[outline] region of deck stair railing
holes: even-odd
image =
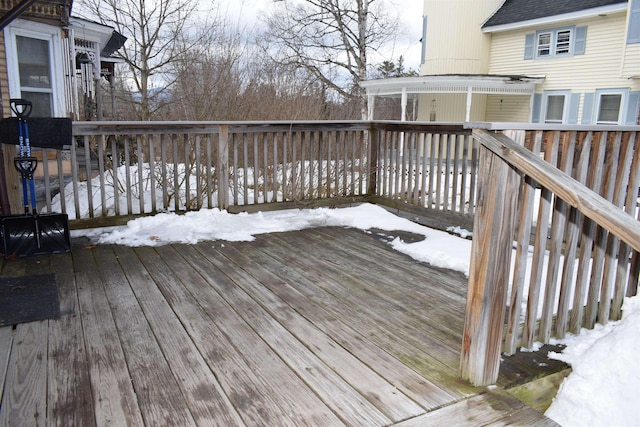
[[[492,384],[497,378],[501,352],[513,353],[518,346],[531,347],[535,341],[548,343],[551,336],[563,337],[567,331],[574,332],[620,317],[624,297],[637,293],[640,268],[640,223],[637,219],[640,182],[640,139],[635,128],[608,127],[579,130],[505,130],[504,134],[476,128],[473,135],[480,143],[478,191],[469,281],[469,288],[461,364],[462,376],[479,385]]]

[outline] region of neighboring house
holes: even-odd
[[[9,98],[24,98],[33,102],[33,116],[68,117],[87,120],[102,118],[98,108],[100,99],[99,80],[103,77],[110,79],[113,75],[114,60],[111,55],[124,44],[125,38],[110,27],[70,16],[72,0],[37,1],[21,0],[0,1],[0,12],[3,16],[3,31],[0,35],[3,39],[0,48],[6,60],[0,55],[0,89],[2,96],[3,117],[10,115]],[[11,10],[27,7],[23,12],[13,16]]]
[[[0,0],[0,117],[11,117],[10,98],[25,98],[33,103],[32,117],[66,117],[78,120],[93,120],[102,118],[101,109],[100,78],[112,81],[115,60],[110,56],[123,45],[126,39],[112,28],[82,19],[71,17],[72,0]],[[2,214],[21,212],[20,188],[13,162],[16,148],[12,145],[0,144],[0,210]],[[6,144],[6,134],[0,136]]]
[[[623,1],[617,0],[424,0],[423,62],[420,77],[403,81],[389,79],[362,83],[372,98],[377,95],[408,97],[412,95],[419,98],[419,120],[521,122],[572,124],[610,124],[629,125],[638,123],[640,95],[640,0]]]

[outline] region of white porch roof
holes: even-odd
[[[426,93],[434,93],[467,94],[467,122],[470,117],[472,94],[524,95],[532,96],[535,92],[536,85],[544,82],[545,76],[507,75],[477,75],[451,74],[449,75],[426,75],[415,77],[405,77],[369,80],[361,82],[360,86],[365,89],[370,101],[370,109],[369,114],[371,119],[373,114],[373,98],[377,96],[396,97],[402,97],[403,119],[405,121],[407,98]]]

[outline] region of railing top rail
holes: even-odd
[[[511,130],[538,131],[553,131],[576,132],[640,132],[640,125],[582,125],[574,124],[570,125],[550,124],[524,123],[494,122],[467,122],[462,125],[467,129],[483,129],[492,131]]]
[[[566,202],[572,206],[577,208],[585,215],[635,249],[640,252],[640,222],[613,204],[573,178],[544,161],[528,150],[514,142],[503,134],[490,132],[484,129],[475,129],[472,134],[481,144],[512,165],[555,193]]]
[[[302,131],[363,130],[372,128],[393,131],[397,131],[445,133],[471,134],[471,129],[466,129],[459,123],[410,122],[394,121],[363,121],[338,120],[334,121],[145,121],[77,121],[73,123],[73,135],[133,134],[158,134],[163,133],[218,134],[221,126],[227,126],[229,133],[256,132],[285,132]]]

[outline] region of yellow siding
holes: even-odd
[[[626,46],[623,67],[623,77],[629,78],[633,76],[640,76],[640,42],[635,44],[630,44]]]
[[[529,122],[530,118],[530,97],[525,95],[515,96],[491,95],[487,98],[486,111],[486,121],[491,122]]]
[[[436,122],[464,122],[466,113],[466,94],[423,94],[419,96],[418,107],[418,121],[430,121],[431,109],[434,99],[436,102]],[[470,121],[485,121],[486,95],[479,95],[477,94],[472,96],[472,106],[470,114]]]
[[[640,89],[640,83],[626,78],[622,71],[625,42],[625,30],[626,16],[623,12],[617,14],[571,23],[577,26],[587,26],[587,41],[585,54],[566,58],[533,60],[524,60],[524,51],[525,35],[544,28],[513,31],[493,34],[489,73],[497,74],[547,75],[544,83],[538,87],[537,91],[570,89],[575,92],[592,92],[596,89],[605,88],[629,88],[634,91]],[[560,24],[549,28],[560,27]]]
[[[421,68],[421,74],[425,75],[434,74],[487,74],[491,36],[481,32],[481,25],[501,4],[503,0],[424,0],[424,15],[428,17],[425,57],[425,62]]]

